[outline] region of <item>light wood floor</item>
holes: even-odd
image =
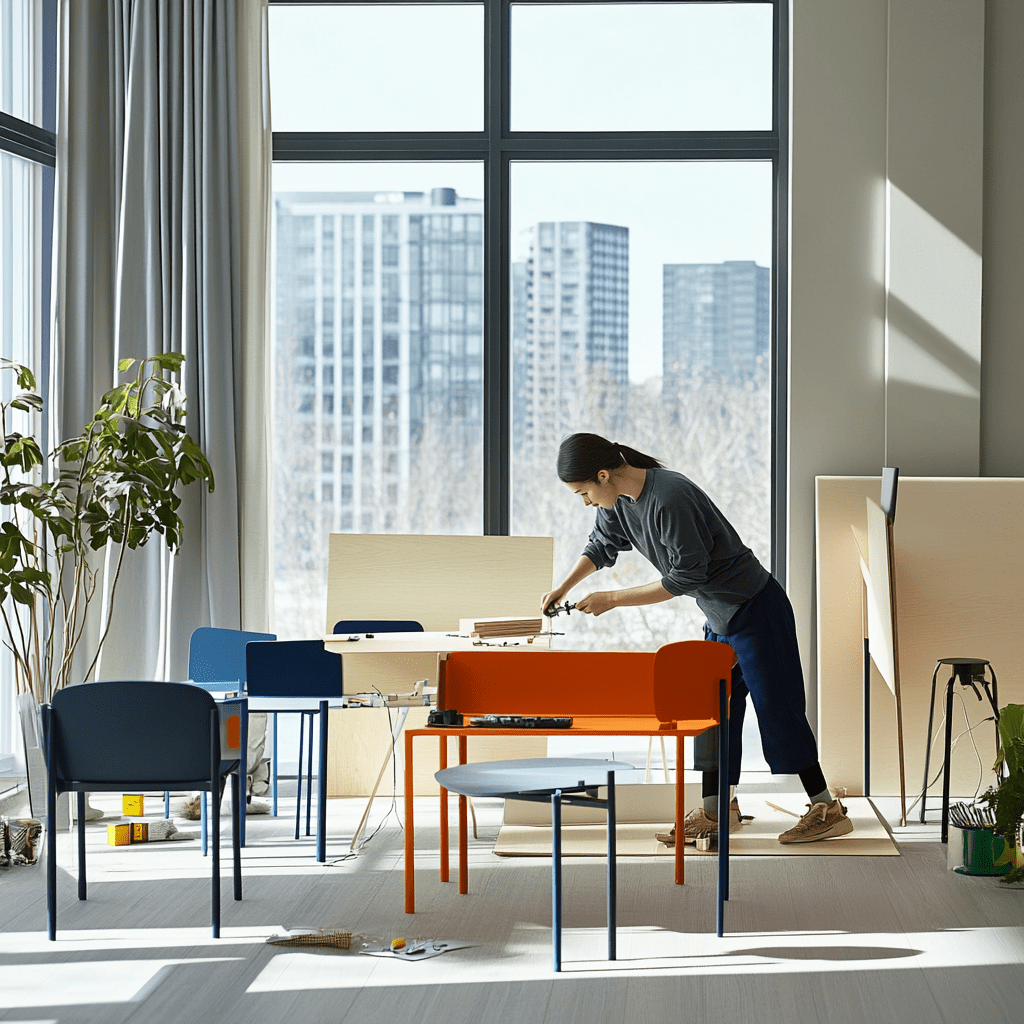
[[[249,844],[243,852],[244,901],[230,900],[230,857],[223,861],[224,938],[209,937],[209,870],[195,843],[109,848],[102,825],[90,828],[89,901],[77,901],[73,841],[65,834],[59,839],[59,932],[56,944],[46,941],[44,865],[0,870],[0,1021],[74,1024],[176,1022],[362,1022],[554,1024],[661,1021],[853,1024],[1024,1020],[1024,888],[948,872],[935,826],[895,830],[904,855],[898,858],[799,857],[735,859],[725,939],[714,936],[715,866],[690,861],[684,888],[671,885],[671,862],[627,857],[619,863],[619,961],[610,965],[604,957],[603,861],[583,858],[565,862],[565,973],[551,973],[549,860],[499,859],[488,852],[501,816],[498,803],[480,804],[481,840],[471,844],[470,896],[436,880],[436,832],[429,803],[417,804],[418,914],[403,914],[402,835],[393,818],[353,860],[344,859],[360,802],[337,800],[329,808],[328,866],[315,864],[312,839],[293,841],[288,818],[250,817]],[[281,927],[337,927],[372,936],[451,939],[478,944],[419,963],[265,945],[264,939]],[[895,814],[895,801],[882,801],[882,813]]]

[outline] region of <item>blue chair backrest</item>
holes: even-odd
[[[49,742],[53,744],[56,779],[71,782],[115,783],[121,781],[137,785],[150,781],[159,789],[171,780],[202,782],[211,780],[211,717],[216,706],[211,694],[187,683],[132,681],[103,681],[71,686],[57,692],[51,702]]]
[[[247,694],[254,697],[329,697],[342,695],[342,659],[339,655],[326,651],[322,640],[302,640],[298,641],[252,642],[246,648]]]
[[[380,633],[393,632],[423,632],[423,626],[418,622],[410,620],[342,620],[335,623],[333,630],[334,634]]]
[[[276,634],[208,627],[198,627],[191,635],[189,647],[189,679],[197,683],[220,682],[236,682],[242,685],[246,680],[246,644],[255,641],[276,641]]]

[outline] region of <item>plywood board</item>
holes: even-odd
[[[541,596],[553,587],[553,539],[549,537],[511,537],[372,535],[331,534],[329,550],[326,633],[331,633],[335,622],[345,619],[401,619],[418,621],[426,631],[457,631],[460,618],[495,616],[536,616]],[[409,680],[424,679],[436,686],[436,656],[411,654],[384,659],[347,652],[344,657],[344,686],[346,694],[377,688],[390,693],[404,688]]]
[[[418,621],[426,631],[456,631],[460,618],[494,616],[536,616],[541,596],[552,588],[554,543],[552,537],[435,536],[331,534],[329,548],[326,633],[331,633],[335,622],[345,619],[393,619]],[[330,795],[367,795],[391,742],[386,708],[332,716],[329,764]],[[348,694],[378,689],[383,693],[409,692],[417,680],[425,679],[431,688],[437,684],[437,653],[346,653],[342,654],[344,690]],[[530,752],[518,754],[497,736],[470,744],[474,759],[545,756],[547,742],[542,736],[519,745]],[[438,765],[424,750],[422,766],[416,756],[416,794],[438,792],[432,776]],[[426,725],[426,710],[412,709],[406,726],[413,728]],[[381,785],[391,790],[388,776]]]
[[[922,785],[931,678],[938,658],[975,657],[990,660],[999,678],[999,703],[1024,702],[1024,586],[1024,480],[1013,478],[902,478],[894,527],[900,675],[904,714],[906,766],[909,794],[916,797]],[[822,763],[830,784],[862,792],[862,582],[859,551],[850,524],[864,523],[866,498],[878,501],[880,477],[820,477],[816,478],[818,737]],[[895,796],[899,788],[894,700],[875,669],[872,673],[872,793]],[[979,762],[966,736],[953,753],[952,792],[972,796],[978,783]],[[990,723],[974,730],[986,786],[994,753],[994,735]],[[979,723],[989,713],[970,691],[958,688],[965,698],[968,723]],[[955,699],[954,736],[966,728],[963,705]],[[933,776],[941,761],[941,735],[933,750]]]
[[[892,612],[894,596],[890,587],[891,569],[889,562],[885,515],[879,505],[868,497],[865,501],[868,545],[868,567],[867,586],[869,641],[870,655],[890,691],[896,693],[894,638]]]

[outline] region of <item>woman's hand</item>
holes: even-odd
[[[561,604],[570,588],[564,585],[542,596],[541,607],[542,614],[546,613],[547,608],[554,604]]]
[[[615,592],[594,592],[579,600],[575,609],[586,614],[600,615],[616,606],[615,599]]]

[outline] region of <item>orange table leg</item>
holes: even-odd
[[[459,894],[468,894],[468,832],[467,809],[467,796],[459,795]],[[459,765],[467,763],[467,736],[459,736]]]
[[[405,732],[405,772],[404,785],[405,807],[405,842],[404,846],[405,866],[405,912],[411,914],[415,912],[415,881],[413,799],[413,733]]]
[[[449,881],[449,821],[448,804],[449,794],[447,789],[440,787],[440,879],[443,884]],[[444,770],[448,766],[447,762],[448,736],[444,732],[439,738],[439,768]]]
[[[684,758],[684,738],[677,735],[676,766],[675,820],[676,835],[675,854],[675,884],[682,885],[685,881],[683,827],[685,812],[685,781]]]

